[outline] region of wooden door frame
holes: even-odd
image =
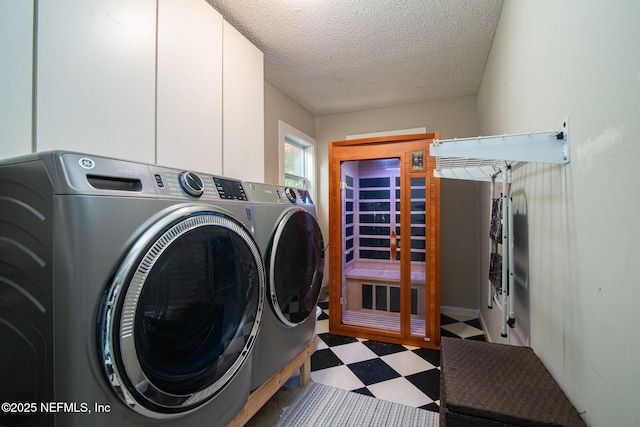
[[[434,176],[435,158],[429,156],[429,144],[440,137],[440,133],[434,133],[379,137],[330,142],[328,151],[329,165],[329,299],[329,327],[330,333],[438,349],[440,345],[440,181]],[[364,160],[360,154],[361,150],[348,150],[352,147],[363,148],[371,148],[371,155],[368,159],[399,157],[404,159],[403,170],[409,171],[402,176],[408,183],[411,177],[411,168],[410,159],[404,154],[417,148],[424,152],[424,170],[417,172],[413,175],[425,176],[426,180],[426,251],[429,255],[426,260],[426,274],[427,309],[432,317],[425,316],[425,335],[431,337],[430,341],[410,335],[401,321],[401,333],[382,330],[374,330],[343,324],[338,320],[342,317],[340,300],[342,281],[342,222],[340,176],[341,162],[353,160]],[[407,310],[410,305],[410,292],[401,293],[401,311]],[[401,187],[401,200],[410,200],[410,187],[403,183]],[[402,227],[400,241],[410,241],[410,228]],[[404,275],[410,274],[410,260],[401,265]],[[411,214],[402,209],[401,216],[407,218]]]

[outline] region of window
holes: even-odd
[[[316,140],[285,123],[280,120],[279,127],[281,152],[280,157],[280,184],[291,187],[304,188],[309,191],[313,200],[315,200],[315,148]]]
[[[306,175],[307,170],[306,163],[306,147],[285,135],[284,156],[285,185],[292,187],[307,188]]]

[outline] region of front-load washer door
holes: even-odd
[[[249,232],[236,219],[203,206],[179,207],[165,216],[141,236],[129,251],[106,291],[101,312],[99,349],[102,354],[107,377],[116,393],[129,407],[146,416],[154,418],[176,417],[204,404],[229,382],[244,363],[255,341],[262,313],[265,273],[258,248]]]
[[[276,315],[283,324],[293,328],[311,315],[315,315],[315,309],[321,289],[324,267],[324,251],[322,235],[318,223],[310,213],[303,209],[292,209],[285,212],[278,223],[266,256],[269,280],[270,298],[272,307]]]

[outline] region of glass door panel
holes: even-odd
[[[425,320],[427,313],[426,264],[427,255],[426,250],[426,177],[410,177],[409,182],[409,202],[402,205],[409,209],[408,219],[407,223],[410,229],[406,237],[409,241],[408,250],[410,254],[409,304],[410,322],[409,334],[413,336],[425,337],[426,333]],[[402,204],[398,202],[398,210]]]
[[[400,189],[400,158],[349,161],[341,163],[342,201],[342,275],[341,298],[342,324],[396,332],[401,330],[400,253],[398,246],[399,229],[398,196]]]

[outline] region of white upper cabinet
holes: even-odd
[[[264,77],[262,52],[230,25],[205,0],[48,0],[35,3],[30,1],[0,0],[0,159],[33,152],[60,149],[150,163],[255,181],[264,181]]]
[[[156,0],[58,0],[38,2],[38,18],[36,150],[65,149],[152,163],[155,159],[155,92]]]
[[[0,158],[7,158],[30,153],[32,149],[32,95],[33,1],[0,0]]]
[[[264,85],[263,56],[262,52],[230,25],[225,20],[223,27],[223,175],[244,180],[264,182]]]
[[[222,174],[222,42],[223,20],[221,15],[203,0],[159,0],[158,5],[157,109],[157,164],[215,174]]]

